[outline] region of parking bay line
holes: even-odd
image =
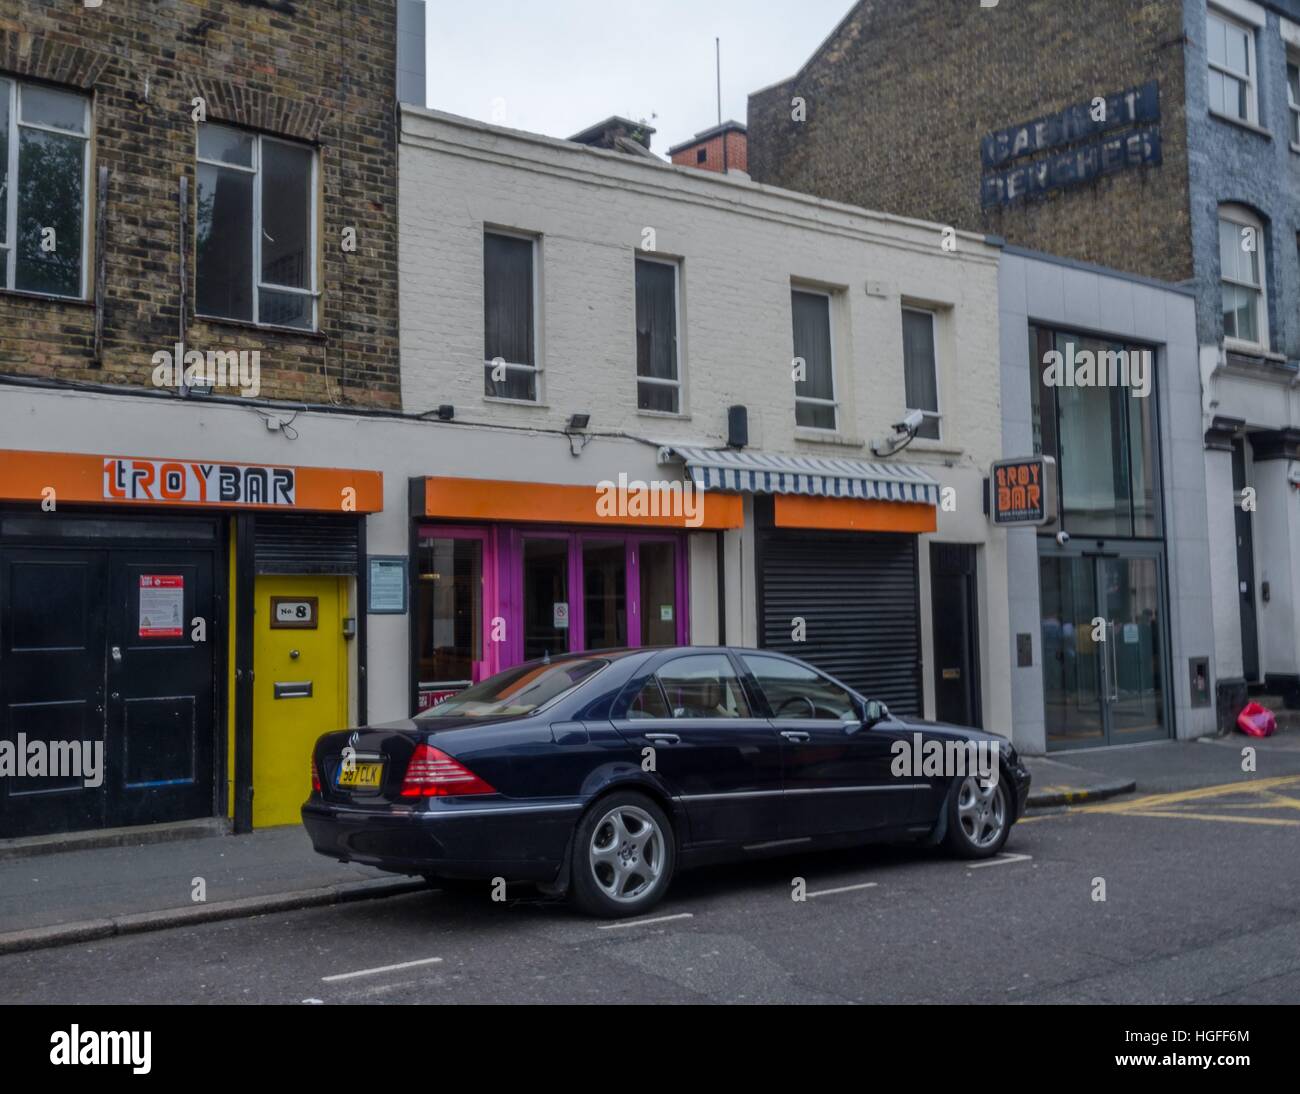
[[[684,919],[693,918],[693,913],[677,913],[677,914],[623,921],[598,925],[598,929],[606,930],[633,927]]]
[[[321,978],[322,982],[335,982],[427,965],[441,963],[443,959],[440,956],[346,973],[327,976]]]
[[[967,864],[969,869],[973,869],[985,867],[1003,865],[1033,859],[1030,854],[1002,853],[993,858]]]
[[[831,895],[877,887],[878,883],[872,882],[858,884],[817,891],[808,891],[803,895],[807,898],[811,898],[826,895]]]

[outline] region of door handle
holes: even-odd
[[[1115,647],[1116,629],[1115,623],[1111,621],[1108,625],[1110,630],[1108,646],[1108,653],[1110,660],[1109,700],[1116,703],[1119,699],[1118,676],[1118,659]]]
[[[806,743],[810,738],[810,734],[805,731],[786,730],[781,732],[781,736],[793,743]]]
[[[119,664],[123,661],[121,650],[119,646],[112,646],[110,652],[112,660],[117,664]]]
[[[660,742],[670,744],[676,744],[680,743],[680,736],[673,733],[645,733],[646,739],[655,742]]]

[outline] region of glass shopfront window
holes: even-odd
[[[685,538],[677,533],[506,525],[448,528],[428,524],[421,529],[416,610],[420,710],[494,673],[522,662],[568,652],[687,643]]]
[[[567,538],[547,538],[525,537],[522,548],[523,617],[524,643],[523,661],[566,652],[570,649],[570,620],[568,587],[569,545]]]
[[[487,674],[484,670],[484,566],[485,538],[481,533],[448,532],[422,534],[419,540],[416,598],[417,666],[420,694],[431,702],[472,684]]]
[[[585,648],[589,650],[615,648],[627,646],[627,571],[626,544],[621,540],[584,540],[582,544]]]
[[[1072,535],[1136,538],[1152,538],[1161,536],[1156,435],[1155,350],[1030,326],[1030,337],[1035,453],[1055,457],[1059,479],[1061,527]],[[1061,376],[1051,377],[1048,366],[1054,352],[1062,363]],[[1107,373],[1120,379],[1116,384],[1101,381]]]

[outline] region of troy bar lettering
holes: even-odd
[[[256,505],[291,507],[296,506],[296,483],[294,469],[235,464],[209,464],[131,459],[105,458],[103,466],[103,498],[112,500],[177,504]]]

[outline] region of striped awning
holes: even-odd
[[[766,453],[733,449],[717,449],[673,445],[661,447],[659,455],[660,464],[680,459],[696,485],[701,488],[722,491],[804,495],[886,501],[938,504],[939,483],[925,471],[913,465]]]

